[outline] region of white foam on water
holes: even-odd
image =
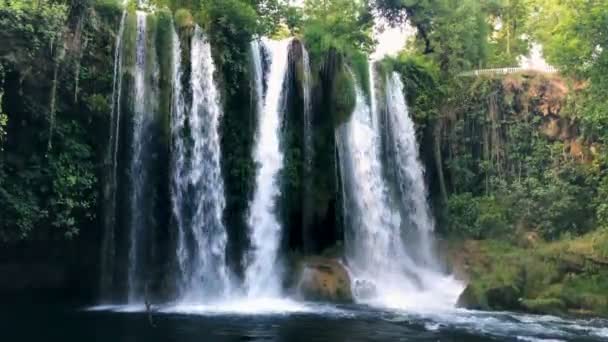
[[[426,323],[424,328],[430,331],[437,331],[443,326],[439,323]]]
[[[517,336],[517,340],[523,341],[536,342],[561,342],[565,340],[553,339],[548,339],[531,337],[523,336]]]
[[[311,307],[295,301],[286,299],[268,298],[232,300],[223,302],[207,304],[183,303],[163,308],[159,311],[165,313],[171,313],[201,315],[234,314],[251,315],[276,315],[314,312]]]
[[[330,304],[310,303],[306,303],[288,299],[266,298],[258,298],[254,299],[246,298],[242,298],[224,301],[207,303],[172,303],[160,305],[153,305],[151,310],[155,313],[168,314],[197,315],[200,316],[235,315],[260,316],[269,315],[311,314],[320,315],[346,317],[351,317],[355,315],[347,310],[340,309]],[[130,304],[124,305],[116,304],[118,305],[102,305],[85,308],[84,311],[95,312],[99,312],[104,311],[122,313],[134,313],[147,312],[146,305],[134,305]]]
[[[592,334],[599,337],[604,337],[608,338],[608,327],[603,328],[593,329]]]
[[[608,337],[608,330],[607,321],[599,319],[569,319],[546,315],[521,314],[510,312],[488,312],[453,308],[435,311],[431,310],[416,312],[410,310],[392,311],[394,316],[388,322],[400,322],[399,318],[408,321],[424,320],[426,329],[432,332],[435,327],[462,330],[468,331],[475,334],[482,334],[502,338],[514,338],[524,341],[564,341],[582,337],[599,338]]]
[[[89,307],[84,309],[84,311],[95,312],[99,312],[103,311],[123,313],[130,313],[145,312],[147,307],[143,304],[111,304],[109,305],[101,305]]]
[[[403,287],[403,283],[399,281],[399,274],[393,279],[383,282],[377,295],[372,298],[359,301],[373,307],[390,309],[415,313],[433,313],[448,312],[453,310],[455,305],[455,301],[462,291],[463,286],[461,282],[452,276],[446,276],[442,274],[433,272],[429,272],[425,277],[425,288],[414,291],[404,291]]]

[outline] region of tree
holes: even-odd
[[[423,43],[423,54],[431,53],[433,49],[431,42],[430,34],[433,29],[432,23],[437,14],[437,8],[438,2],[431,0],[374,0],[372,2],[375,8],[381,16],[387,19],[391,25],[402,25],[407,21],[417,29],[417,36]]]
[[[530,9],[530,0],[501,0],[496,2],[489,1],[485,6],[490,18],[494,31],[490,36],[490,42],[489,65],[497,67],[513,66],[517,64],[518,57],[527,54],[529,50],[528,20]]]
[[[532,16],[534,37],[542,44],[544,55],[550,63],[558,67],[565,73],[580,79],[582,84],[586,84],[585,90],[580,93],[577,109],[577,115],[582,119],[584,132],[588,138],[608,143],[608,80],[605,76],[608,72],[608,7],[604,0],[569,1],[547,0],[537,0]]]
[[[372,38],[373,20],[370,9],[365,1],[357,0],[306,0],[304,4],[304,17],[303,22],[305,39],[314,54],[333,48],[341,52],[371,52],[374,46],[374,42]]]

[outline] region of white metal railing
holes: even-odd
[[[515,67],[499,68],[485,69],[481,69],[460,73],[459,76],[470,76],[493,75],[498,75],[515,73],[520,72],[531,71],[549,73],[557,73],[558,71],[556,67],[550,66],[545,66],[541,67]]]

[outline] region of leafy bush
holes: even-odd
[[[206,32],[210,35],[212,44],[215,49],[215,54],[219,60],[219,64],[224,70],[224,74],[228,93],[234,93],[239,86],[239,75],[248,72],[248,48],[253,36],[259,30],[257,14],[253,6],[245,2],[238,0],[206,0],[204,6],[200,13],[200,20]]]
[[[178,29],[182,29],[186,27],[189,27],[194,25],[194,19],[191,13],[188,9],[180,8],[175,12],[174,17],[175,24]]]
[[[20,46],[26,48],[29,53],[29,57],[33,56],[36,52],[43,48],[50,47],[57,40],[66,21],[68,12],[68,8],[66,5],[46,2],[42,3],[38,7],[37,2],[31,1],[12,1],[10,2],[0,2],[0,35],[0,39],[4,41],[11,41],[10,47]],[[4,48],[9,48],[8,43],[7,46],[0,47],[0,54]]]
[[[335,94],[334,106],[335,104],[334,112],[335,118],[334,122],[338,124],[346,121],[353,111],[356,104],[356,93],[354,80],[352,74],[343,67],[337,74],[334,84],[333,94]]]
[[[500,236],[507,232],[508,228],[504,207],[501,206],[494,197],[475,197],[470,193],[464,193],[450,196],[448,201],[449,225],[449,230],[453,235],[468,237],[477,239]]]
[[[373,25],[373,18],[364,2],[357,0],[335,0],[331,1],[315,0],[306,0],[304,9],[303,36],[313,60],[319,61],[327,52],[333,49],[349,57],[359,52],[368,53],[373,50],[374,41],[371,36]]]
[[[94,2],[95,10],[101,17],[109,18],[109,19],[114,21],[119,20],[121,14],[123,10],[122,1],[118,0],[98,0]]]

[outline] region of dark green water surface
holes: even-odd
[[[246,303],[241,306],[230,306],[226,308],[185,305],[155,307],[151,318],[141,306],[110,306],[89,308],[62,304],[37,304],[35,300],[26,304],[4,301],[0,307],[0,342],[21,341],[105,342],[160,341],[202,342],[207,341],[608,341],[608,321],[600,319],[564,319],[551,316],[539,316],[518,314],[505,312],[495,313],[455,310],[441,312],[413,313],[375,309],[364,306],[337,306],[310,304],[303,304],[283,310],[279,307],[262,309],[256,312],[257,308]]]

